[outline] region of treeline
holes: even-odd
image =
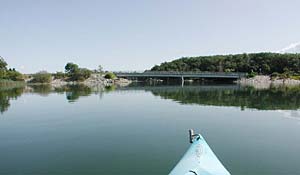
[[[16,81],[20,81],[24,82],[26,79],[26,82],[33,83],[49,83],[54,79],[60,79],[66,81],[83,81],[89,78],[91,78],[90,77],[92,73],[99,74],[103,75],[105,79],[115,79],[116,77],[113,73],[106,71],[104,72],[102,67],[100,64],[97,69],[93,70],[92,70],[85,68],[79,67],[79,65],[70,62],[65,65],[65,71],[63,72],[50,73],[46,71],[41,71],[34,74],[25,75],[17,71],[13,68],[7,68],[8,65],[4,59],[0,56],[0,83],[4,85],[8,85],[12,83],[15,84]]]
[[[165,62],[160,65],[157,65],[152,68],[151,71],[199,71],[222,72],[241,72],[262,74],[269,75],[275,73],[281,74],[285,73],[292,74],[300,74],[300,54],[291,54],[269,53],[255,53],[249,54],[243,53],[245,54],[225,55],[206,56],[192,57],[185,57],[169,62]]]
[[[24,76],[19,72],[14,69],[16,68],[9,68],[7,67],[8,65],[2,57],[0,55],[0,80],[3,82],[7,82],[7,80],[18,81],[24,81]]]
[[[102,69],[101,65],[97,70],[90,70],[86,68],[82,68],[78,66],[80,65],[70,62],[66,64],[64,68],[66,70],[63,72],[49,73],[46,71],[41,71],[31,75],[31,79],[30,82],[33,83],[49,83],[54,79],[60,79],[66,81],[76,81],[80,82],[85,80],[89,78],[90,77],[92,73],[102,73]]]
[[[98,74],[103,74],[104,78],[109,79],[113,79],[117,77],[112,73],[110,72],[104,72],[102,66],[100,66],[99,64],[98,69],[92,70],[85,68],[79,67],[79,65],[71,62],[70,62],[65,65],[65,71],[63,72],[58,72],[51,74],[45,71],[41,71],[35,74],[31,75],[32,78],[30,82],[33,83],[49,83],[53,80],[51,79],[58,79],[66,81],[73,81],[80,82],[84,81],[89,78],[93,74],[91,73]]]

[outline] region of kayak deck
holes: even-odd
[[[182,158],[170,173],[169,175],[230,175],[230,174],[218,159],[209,146],[202,136],[199,134],[195,135],[193,135],[191,140],[192,144],[188,150]]]

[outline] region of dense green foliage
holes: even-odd
[[[110,72],[109,72],[105,74],[104,78],[109,79],[115,79],[116,77],[116,75],[114,73]]]
[[[152,68],[151,71],[200,71],[223,72],[245,72],[250,73],[254,72],[268,75],[274,73],[274,72],[281,73],[297,74],[300,73],[300,54],[290,54],[268,53],[254,53],[252,54],[247,54],[225,55],[208,56],[190,57],[186,57],[182,58],[169,62],[162,63],[161,65],[157,65]]]
[[[65,72],[69,74],[72,74],[78,71],[79,71],[79,66],[77,64],[71,63],[67,63],[65,67]]]
[[[9,69],[6,73],[6,75],[7,79],[15,81],[24,81],[24,77],[23,74],[22,74],[14,69]]]
[[[81,68],[80,67],[79,72],[78,71],[76,75],[75,73],[75,80],[82,81],[88,79],[91,75],[92,71],[86,68]]]
[[[7,68],[7,64],[3,58],[1,56],[0,59],[0,79],[5,80],[20,81],[24,81],[24,78],[22,74],[14,69],[13,67],[13,69],[9,69]]]
[[[31,83],[50,83],[52,80],[52,75],[49,73],[45,71],[40,71],[42,72],[39,72],[35,74],[32,75],[33,79],[32,78]]]
[[[67,63],[65,67],[65,71],[70,81],[83,81],[87,79],[91,76],[92,72],[91,70],[84,68],[80,68],[77,64],[71,63]]]

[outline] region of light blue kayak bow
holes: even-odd
[[[190,136],[190,138],[191,146],[182,158],[170,173],[169,175],[230,175],[230,174],[218,159],[204,139],[200,134],[194,134],[193,130],[189,130]]]

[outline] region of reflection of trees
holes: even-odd
[[[92,91],[91,88],[88,87],[84,85],[68,85],[70,86],[66,86],[62,87],[64,91],[65,93],[66,91],[66,99],[70,102],[74,102],[79,99],[79,97],[83,96],[87,96],[91,95]],[[56,91],[58,90],[56,89],[55,89]]]
[[[78,100],[81,96],[88,96],[92,94],[93,93],[102,95],[103,92],[109,92],[114,90],[116,88],[112,87],[102,88],[98,87],[94,88],[91,88],[82,84],[78,84],[76,85],[68,85],[56,87],[54,87],[50,85],[32,85],[25,87],[26,86],[14,87],[0,87],[0,111],[1,113],[5,112],[9,108],[11,99],[15,99],[20,96],[24,93],[31,93],[38,94],[44,96],[46,96],[51,93],[59,93],[61,94],[66,93],[66,99],[70,102],[74,102]]]
[[[5,88],[1,87],[0,90],[0,112],[2,113],[8,110],[8,109],[10,105],[10,100],[13,99],[17,99],[23,93],[24,87],[25,86],[22,86],[18,87],[7,87]]]
[[[106,93],[107,92],[115,91],[116,90],[116,86],[114,85],[109,85],[111,86],[106,86],[105,89]]]
[[[214,105],[212,106],[237,106],[242,108],[240,109],[251,108],[262,110],[292,110],[300,108],[300,87],[287,87],[273,88],[261,90],[257,90],[249,87],[243,88],[236,85],[195,85],[180,87],[182,86],[164,86],[166,85],[159,86],[138,85],[119,88],[121,90],[143,90],[152,92],[155,96],[159,96],[164,99],[171,99],[180,103],[185,104]],[[66,99],[70,102],[74,102],[83,96],[88,96],[93,93],[102,95],[103,92],[108,93],[115,90],[115,86],[103,87],[90,87],[80,84],[75,85],[69,85],[58,87],[54,87],[47,85],[31,86],[27,88],[21,86],[21,87],[8,88],[0,87],[0,112],[3,113],[9,108],[11,99],[15,99],[20,96],[24,92],[29,92],[43,95],[47,95],[51,93],[58,93],[62,94],[66,93]]]
[[[28,87],[32,88],[33,93],[36,93],[40,95],[45,96],[49,95],[52,91],[52,86],[49,84],[44,84],[40,85],[32,85]]]
[[[274,110],[281,109],[285,110],[290,109],[300,109],[300,87],[286,87],[274,88],[262,90],[257,90],[253,88],[226,89],[218,89],[214,88],[210,89],[193,88],[185,87],[181,88],[180,87],[176,88],[172,88],[166,89],[162,88],[158,89],[152,88],[154,89],[148,88],[155,96],[160,96],[165,99],[171,99],[180,103],[185,104],[198,104],[203,105],[226,106],[238,106],[242,109],[247,108],[253,108],[263,110]]]
[[[66,85],[55,87],[54,87],[50,85],[39,85],[31,86],[31,89],[32,87],[34,93],[37,93],[43,95],[47,95],[51,93],[59,93],[61,94],[66,93],[66,99],[70,102],[74,102],[78,100],[81,96],[90,96],[94,89],[82,84],[76,84],[74,85]],[[95,92],[98,93],[98,92],[99,91]]]

